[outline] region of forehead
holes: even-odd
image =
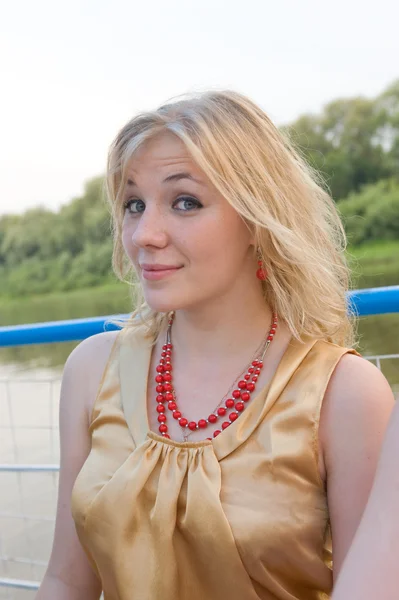
[[[172,133],[168,132],[164,132],[143,143],[130,159],[127,164],[127,174],[133,176],[148,170],[152,170],[167,171],[173,168],[182,167],[186,170],[200,172],[199,168],[194,161],[186,148],[185,144],[176,136]]]

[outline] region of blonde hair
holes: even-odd
[[[127,123],[118,134],[110,148],[107,173],[107,189],[113,217],[114,231],[113,268],[118,277],[123,280],[133,273],[133,267],[125,255],[121,239],[123,212],[122,196],[125,180],[126,165],[134,153],[141,145],[161,132],[170,131],[183,142],[194,160],[218,190],[243,218],[253,231],[268,277],[264,285],[265,301],[285,322],[294,337],[298,339],[309,336],[348,346],[354,345],[354,319],[347,314],[346,292],[349,287],[349,270],[345,259],[346,237],[335,203],[323,188],[320,179],[305,162],[289,141],[273,124],[266,114],[254,103],[243,95],[230,91],[212,91],[188,97],[160,107],[157,111],[140,114]],[[154,337],[158,334],[167,315],[151,310],[146,304],[139,288],[137,308],[127,325],[135,327],[140,316]]]

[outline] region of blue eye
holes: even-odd
[[[176,200],[173,204],[173,208],[183,212],[187,212],[202,208],[202,204],[196,199],[192,197],[187,196],[185,197],[181,197]]]
[[[135,214],[144,212],[145,208],[145,204],[142,200],[136,199],[129,199],[131,200],[127,200],[124,204],[124,209],[132,214]]]

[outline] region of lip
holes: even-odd
[[[140,265],[143,277],[145,279],[154,281],[163,279],[168,277],[172,275],[182,268],[181,266],[177,266],[158,264],[148,264],[144,263]]]

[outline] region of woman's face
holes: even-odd
[[[251,281],[256,285],[256,262],[254,258],[251,235],[243,220],[214,187],[201,169],[194,163],[182,142],[173,133],[163,133],[144,144],[135,154],[128,165],[124,199],[125,209],[122,236],[124,248],[140,279],[146,301],[152,309],[162,312],[179,309],[187,309],[220,299],[231,293],[241,293]]]

